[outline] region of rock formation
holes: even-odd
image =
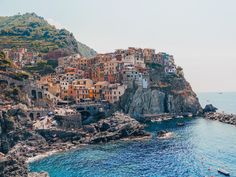
[[[207,112],[209,113],[205,113],[205,118],[212,120],[217,120],[221,122],[229,124],[236,125],[236,115],[231,114],[227,114],[214,112]]]
[[[148,114],[155,114],[168,113],[180,115],[184,113],[191,113],[195,116],[203,112],[196,94],[193,91],[190,85],[183,76],[171,75],[166,75],[160,72],[150,71],[150,83],[148,88],[142,88],[137,86],[126,90],[125,94],[121,97],[120,101],[116,104],[114,109],[122,110],[125,113],[129,114],[139,120],[143,115]],[[157,77],[156,75],[162,75]]]
[[[107,142],[124,138],[143,138],[150,137],[150,134],[146,133],[143,125],[130,117],[123,114],[117,113],[108,118],[100,120],[100,121],[83,127],[79,127],[72,129],[67,129],[69,128],[60,126],[48,129],[39,129],[34,130],[32,124],[34,123],[29,119],[27,117],[23,111],[19,109],[17,109],[6,112],[2,112],[0,119],[0,177],[10,177],[14,176],[18,177],[37,176],[49,176],[45,173],[28,173],[26,159],[52,151],[56,151],[56,152],[68,150],[76,147],[82,144],[90,144]]]
[[[92,134],[90,141],[90,143],[108,142],[109,141],[125,138],[138,138],[136,137],[145,138],[150,137],[150,134],[148,133],[144,130],[144,126],[142,125],[137,121],[126,115],[119,113],[114,113],[113,116],[109,117],[110,118],[100,120],[98,123],[92,124],[90,126],[90,130],[93,129]]]
[[[203,108],[204,113],[211,112],[216,112],[217,110],[218,109],[211,104],[208,105],[206,105],[204,109]]]

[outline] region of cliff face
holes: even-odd
[[[1,113],[4,115],[1,117],[0,118],[0,152],[6,153],[16,144],[20,141],[23,141],[27,139],[32,135],[27,129],[27,127],[30,127],[30,121],[24,114],[21,110],[17,109],[16,110],[12,110],[7,113],[5,112]]]
[[[179,114],[192,113],[193,115],[197,115],[202,112],[202,109],[196,94],[193,91],[189,83],[185,79],[182,75],[168,75],[163,72],[156,70],[149,71],[150,77],[150,84],[149,88],[145,89],[138,87],[137,86],[131,89],[127,89],[125,93],[117,104],[115,109],[119,109],[125,112],[138,119],[142,117],[146,114],[157,114],[166,113]]]

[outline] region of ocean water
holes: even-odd
[[[225,93],[213,92],[209,93],[205,92],[206,93],[202,92],[204,93],[199,93],[197,94],[199,99],[202,106],[203,107],[208,104],[212,104],[219,109],[218,112],[232,113],[236,114],[236,92],[223,92]]]
[[[137,177],[141,176],[148,177],[196,177],[213,176],[218,177],[223,176],[217,173],[217,168],[222,168],[230,172],[232,177],[236,177],[236,127],[231,125],[221,123],[216,121],[206,120],[202,118],[189,119],[173,120],[158,123],[152,123],[147,126],[146,130],[152,133],[153,137],[151,140],[141,141],[120,142],[97,145],[93,145],[82,148],[82,149],[55,155],[33,163],[29,166],[31,171],[47,171],[51,177],[91,177],[95,176],[100,177]],[[169,139],[158,139],[155,132],[166,129],[174,133],[173,137]],[[187,125],[183,127],[176,126],[177,121],[184,121]],[[200,96],[203,103],[203,98],[207,98],[207,96]],[[223,103],[228,101],[224,101],[218,104],[223,107]],[[232,108],[227,110],[231,112]],[[209,96],[213,98],[217,96]]]

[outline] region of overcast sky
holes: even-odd
[[[154,48],[158,51],[167,52],[174,55],[176,63],[184,68],[185,75],[195,91],[236,91],[236,6],[236,0],[49,0],[0,0],[0,16],[7,16],[14,15],[18,13],[34,12],[41,16],[45,17],[49,22],[61,28],[63,27],[74,33],[75,37],[80,41],[100,52],[111,52],[118,48],[126,48],[130,46],[146,48]]]

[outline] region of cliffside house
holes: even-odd
[[[110,103],[114,103],[118,101],[119,101],[120,98],[124,93],[127,87],[126,85],[122,85],[117,83],[115,84],[111,84],[106,87],[103,91],[104,96],[105,100],[109,102]]]
[[[109,86],[109,82],[105,81],[100,82],[102,81],[98,82],[95,84],[94,83],[95,91],[95,99],[97,100],[101,100],[105,99],[103,94],[103,90]]]

